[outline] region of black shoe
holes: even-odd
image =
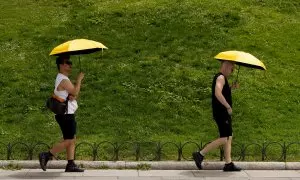
[[[223,169],[223,171],[228,171],[226,172],[235,171],[241,171],[242,169],[234,165],[234,163],[230,162],[232,163],[226,164],[225,165]]]
[[[50,158],[49,154],[47,152],[43,152],[39,154],[39,159],[40,167],[44,170],[42,171],[46,171],[46,167],[48,162]]]
[[[201,164],[204,158],[204,156],[199,153],[201,152],[194,152],[192,153],[193,159],[194,160],[196,165],[199,170],[203,169],[202,168],[202,165]]]
[[[75,165],[77,164],[72,163],[74,164],[67,164],[65,171],[66,172],[84,172],[84,169],[80,169],[80,168]]]

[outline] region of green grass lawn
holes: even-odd
[[[68,0],[8,0],[0,3],[0,84],[1,88],[0,99],[0,142],[4,143],[22,141],[27,143],[42,141],[50,144],[60,139],[60,131],[51,113],[44,108],[45,100],[52,94],[56,72],[55,58],[48,55],[55,46],[69,40],[79,38],[86,38],[101,42],[110,49],[103,52],[80,56],[82,68],[85,74],[79,102],[80,107],[77,114],[78,128],[78,141],[99,142],[108,140],[112,142],[139,141],[185,142],[190,141],[206,143],[218,137],[217,129],[212,119],[210,99],[212,78],[219,68],[219,62],[212,58],[219,52],[229,50],[241,50],[251,53],[263,61],[267,68],[266,72],[241,67],[239,76],[240,88],[233,91],[233,118],[234,140],[237,144],[272,142],[299,142],[300,63],[300,0],[225,0],[221,1],[199,0]],[[79,57],[75,55],[72,59],[74,63],[72,79],[79,73]],[[235,73],[229,82],[234,81]],[[299,150],[297,155],[293,158],[299,158]]]

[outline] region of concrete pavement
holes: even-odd
[[[234,163],[244,170],[240,172],[224,172],[221,170],[224,166],[224,162],[203,162],[203,166],[204,170],[197,170],[194,161],[75,161],[78,165],[87,169],[82,173],[65,173],[64,169],[66,165],[66,161],[62,160],[58,161],[57,160],[49,161],[46,172],[42,171],[37,160],[25,161],[20,161],[12,160],[8,161],[2,160],[0,163],[0,180],[38,179],[67,180],[73,179],[78,180],[143,180],[225,180],[229,180],[233,179],[238,180],[296,180],[300,180],[300,162],[236,162]]]
[[[28,179],[43,180],[47,179],[56,180],[120,180],[233,180],[231,179],[238,180],[300,180],[300,170],[244,170],[240,172],[224,172],[220,170],[87,170],[82,173],[65,173],[63,169],[48,169],[45,173],[40,169],[22,169],[20,170],[0,170],[0,180],[13,180]]]

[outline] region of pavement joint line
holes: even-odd
[[[247,171],[243,170],[248,177],[251,177],[249,173]]]

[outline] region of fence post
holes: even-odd
[[[182,151],[183,148],[181,142],[179,143],[178,154],[178,159],[176,160],[181,161],[182,153],[183,155],[183,149]]]
[[[11,154],[12,153],[11,150],[11,143],[8,143],[7,148],[7,160],[10,160]]]
[[[242,161],[246,160],[245,159],[246,153],[246,148],[244,144],[242,144],[242,152],[241,150]]]
[[[115,159],[117,162],[119,159],[119,146],[117,142],[116,142],[114,147]]]
[[[97,145],[94,141],[93,148],[93,161],[96,161],[98,152],[97,149]]]
[[[156,159],[157,161],[161,161],[161,156],[162,152],[160,151],[162,151],[161,142],[158,142],[157,144],[156,155]]]
[[[135,146],[136,157],[136,161],[139,161],[140,159],[140,144],[138,143],[136,143]]]
[[[264,141],[262,148],[262,161],[266,160],[265,159],[266,153],[266,146],[265,148],[266,144]]]
[[[284,141],[282,153],[283,153],[283,161],[286,162],[287,156],[286,152],[287,154],[287,147],[285,142]]]
[[[31,144],[28,150],[29,160],[32,160],[33,158],[33,148],[34,148]]]
[[[220,147],[220,161],[223,161],[224,152],[223,147]]]

